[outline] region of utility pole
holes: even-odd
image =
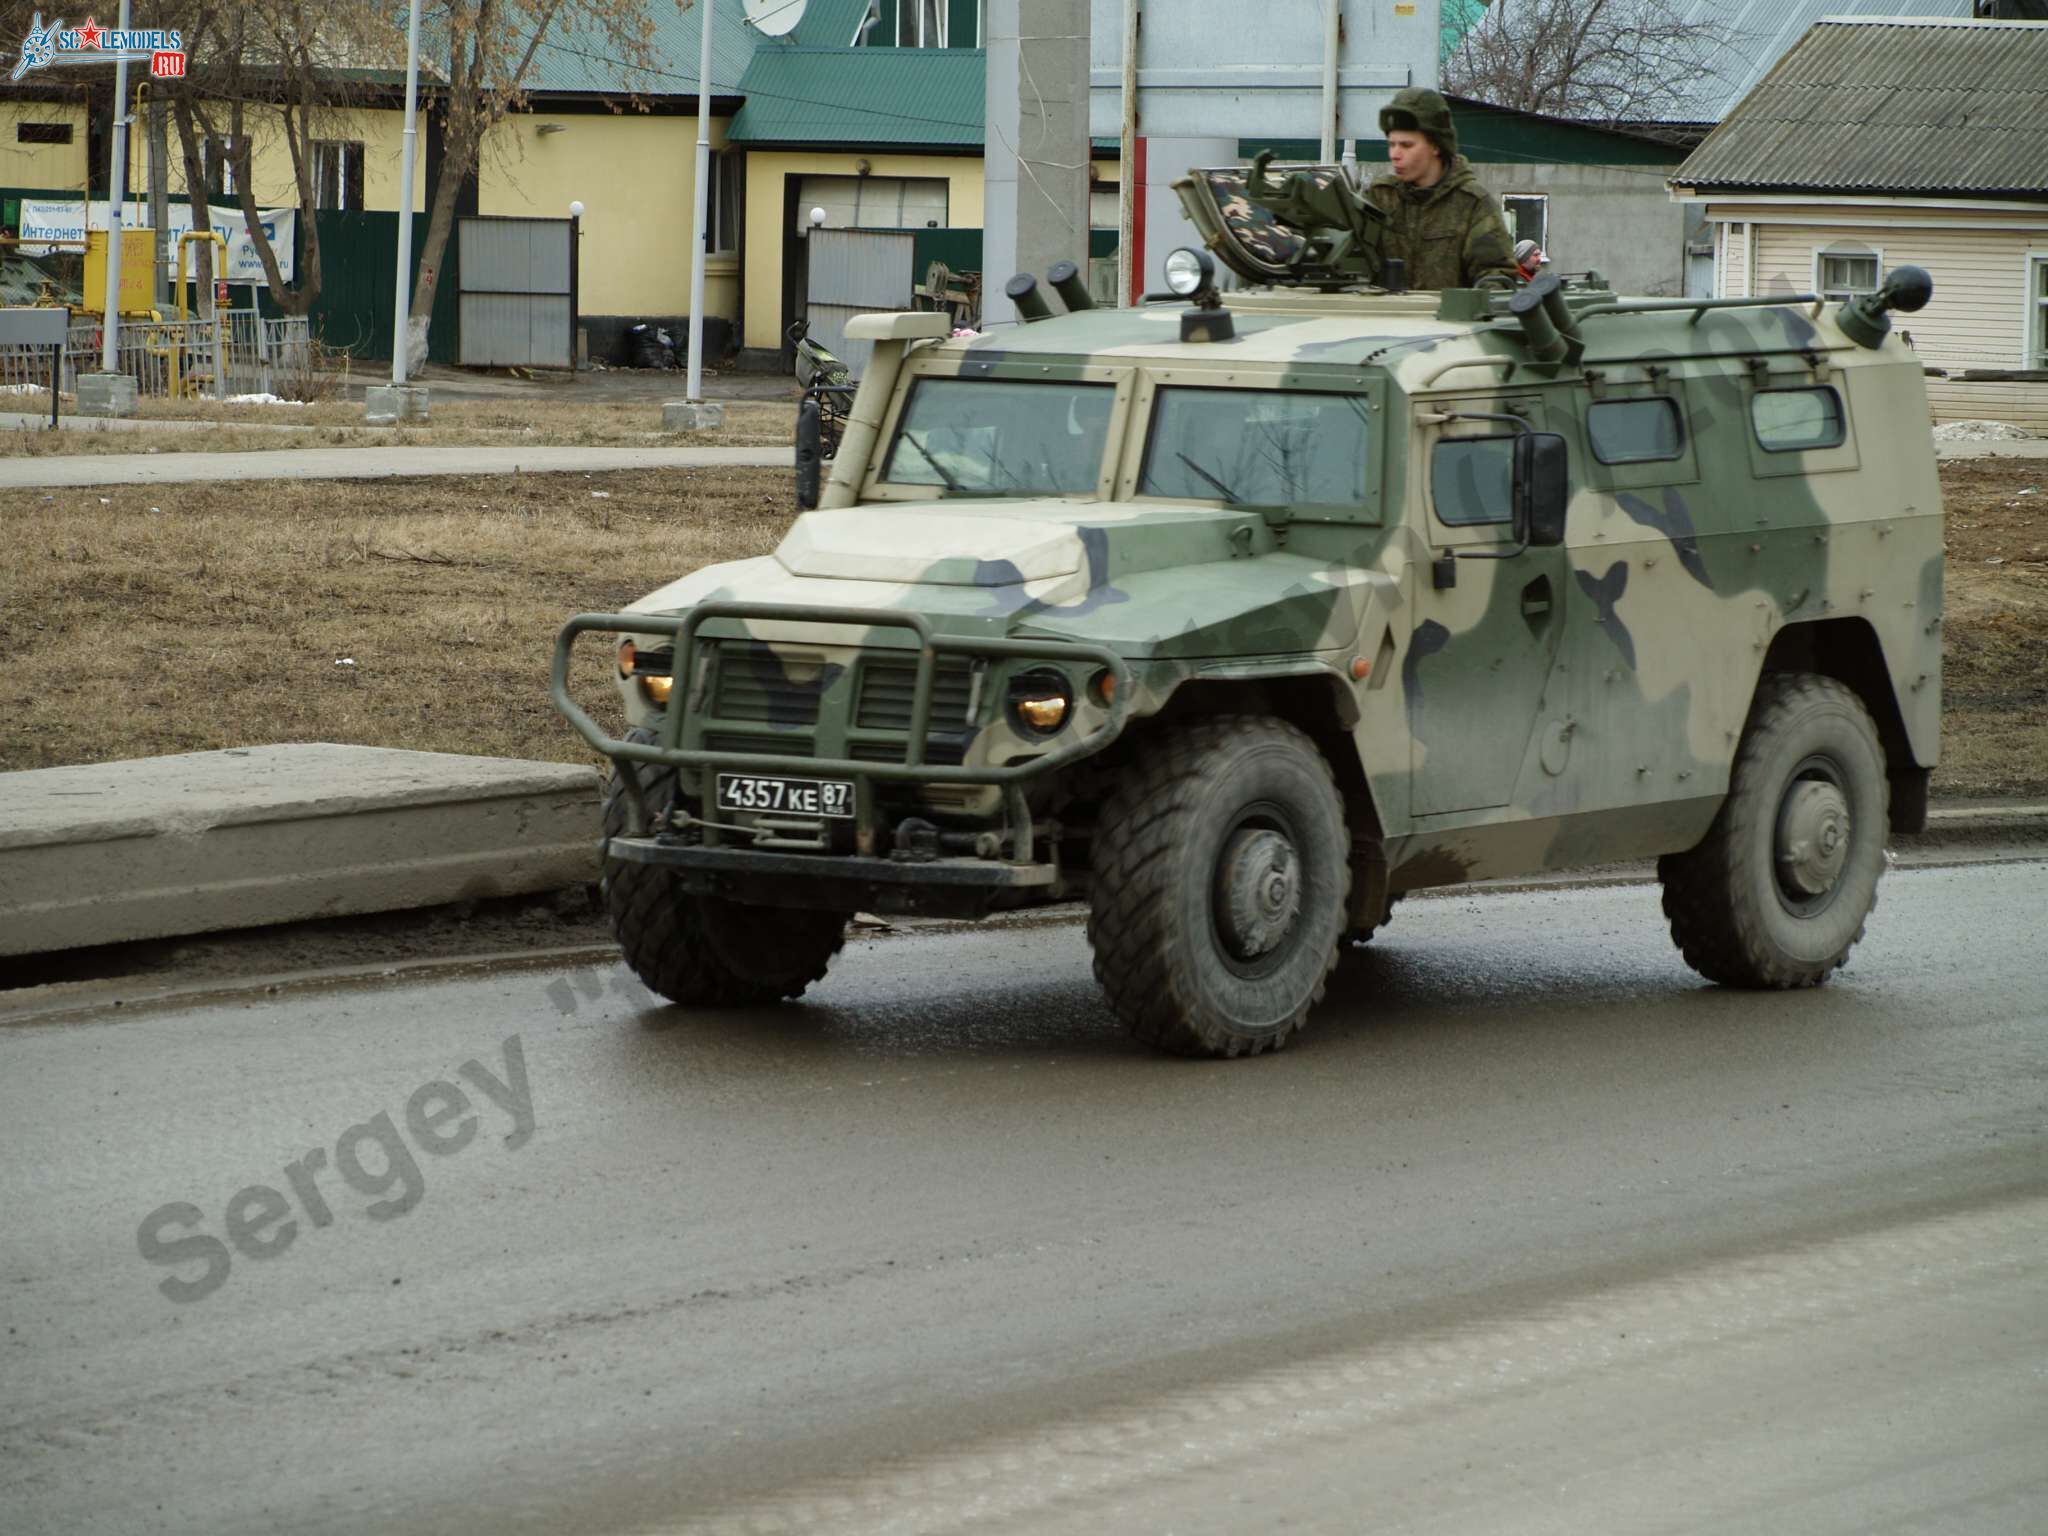
[[[1144,195],[1138,180],[1137,132],[1138,128],[1138,47],[1141,22],[1140,0],[1124,0],[1121,94],[1121,126],[1119,172],[1118,292],[1120,305],[1137,304],[1142,273],[1136,273],[1136,199]]]
[[[1337,161],[1338,69],[1342,29],[1340,0],[1322,0],[1324,13],[1324,49],[1319,163],[1327,165]]]

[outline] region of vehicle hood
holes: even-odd
[[[1013,500],[886,504],[812,511],[801,515],[773,555],[704,568],[631,604],[631,613],[672,613],[709,601],[899,610],[921,614],[938,630],[1090,639],[1132,656],[1207,656],[1312,649],[1346,643],[1356,629],[1365,573],[1280,551],[1262,515],[1211,506]],[[911,631],[753,619],[713,621],[705,631],[827,643],[906,645]]]
[[[1139,570],[1229,558],[1233,530],[1264,525],[1256,514],[1211,508],[1068,502],[1050,499],[869,505],[801,514],[773,556],[782,569],[797,577],[926,586],[996,588],[1119,575]]]

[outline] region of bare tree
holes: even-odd
[[[489,130],[525,102],[534,62],[543,44],[563,48],[625,83],[654,66],[651,44],[655,29],[650,6],[670,2],[689,10],[692,0],[447,0],[435,18],[435,67],[444,74],[436,93],[443,126],[441,167],[432,199],[408,317],[408,370],[424,365],[431,314],[461,186],[475,170]]]
[[[1586,121],[1645,124],[1683,122],[1697,116],[1696,96],[1744,65],[1737,35],[1727,26],[1689,18],[1688,9],[1658,0],[1493,0],[1442,62],[1441,77],[1445,92],[1505,107]]]
[[[338,110],[362,98],[352,79],[365,59],[381,62],[389,55],[390,22],[375,9],[338,0],[247,0],[233,6],[190,0],[186,41],[192,65],[172,96],[196,230],[209,228],[206,142],[221,143],[233,194],[272,297],[287,314],[305,315],[323,288],[314,145]],[[286,285],[277,255],[262,220],[254,171],[256,141],[274,134],[281,137],[292,166],[292,188],[304,250],[294,284]]]

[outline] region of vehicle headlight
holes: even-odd
[[[1009,708],[1013,718],[1027,735],[1049,736],[1056,733],[1066,724],[1073,700],[1071,687],[1063,674],[1050,669],[1035,669],[1020,674],[1011,680],[1008,693]]]
[[[1208,253],[1193,248],[1183,247],[1170,252],[1163,263],[1164,279],[1169,291],[1181,297],[1191,297],[1210,285],[1214,277],[1214,264]]]
[[[617,656],[618,671],[621,678],[636,678],[644,698],[656,706],[665,706],[672,695],[673,679],[669,672],[673,665],[673,652],[668,650],[640,653],[632,640],[626,640],[619,646]]]

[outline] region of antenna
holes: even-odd
[[[803,17],[808,0],[743,0],[746,23],[766,36],[783,36],[794,30]]]

